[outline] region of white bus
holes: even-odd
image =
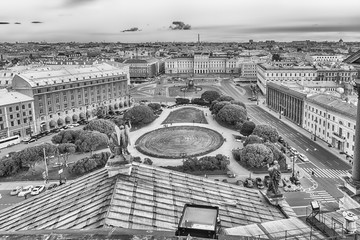
[[[14,144],[19,144],[20,142],[20,136],[18,135],[16,135],[14,136],[2,139],[0,139],[0,149],[5,148],[9,146],[16,145]]]

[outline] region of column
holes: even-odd
[[[360,104],[359,104],[358,103],[357,108],[356,124],[355,137],[354,157],[354,158],[352,170],[352,180],[356,182],[360,182]],[[356,88],[355,86],[358,96],[358,102],[360,103],[360,82],[358,80],[354,83],[356,83]]]

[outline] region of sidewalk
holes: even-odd
[[[327,142],[318,137],[317,136],[316,143],[319,145],[329,152],[333,153],[336,156],[340,159],[350,167],[352,166],[346,158],[346,154],[340,154],[340,150],[337,149],[333,147],[329,147]],[[305,136],[311,136],[311,133],[292,122],[286,118],[287,117],[281,116],[281,121],[290,127],[296,130],[301,133]],[[279,117],[279,113],[271,110],[264,104],[262,103],[266,100],[265,99],[261,99],[258,106],[272,115],[277,118]]]

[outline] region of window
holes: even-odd
[[[26,112],[23,112],[23,116],[26,116]]]
[[[17,112],[17,118],[21,117],[20,116],[19,112],[18,114]]]
[[[2,117],[0,117],[0,121],[3,121]]]
[[[31,108],[31,103],[29,103],[28,106],[28,108]]]
[[[20,110],[19,109],[19,106],[16,106],[16,111]]]
[[[25,105],[22,105],[22,109],[25,109]]]
[[[10,115],[10,119],[13,119],[13,115]]]
[[[17,120],[18,125],[22,124],[21,123],[20,120]]]
[[[14,122],[12,120],[11,122],[11,126],[14,126]]]

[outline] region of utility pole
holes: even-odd
[[[43,148],[44,159],[45,169],[46,176],[45,179],[45,183],[49,182],[48,181],[48,173],[47,160],[46,162],[47,158],[46,155],[45,148]]]

